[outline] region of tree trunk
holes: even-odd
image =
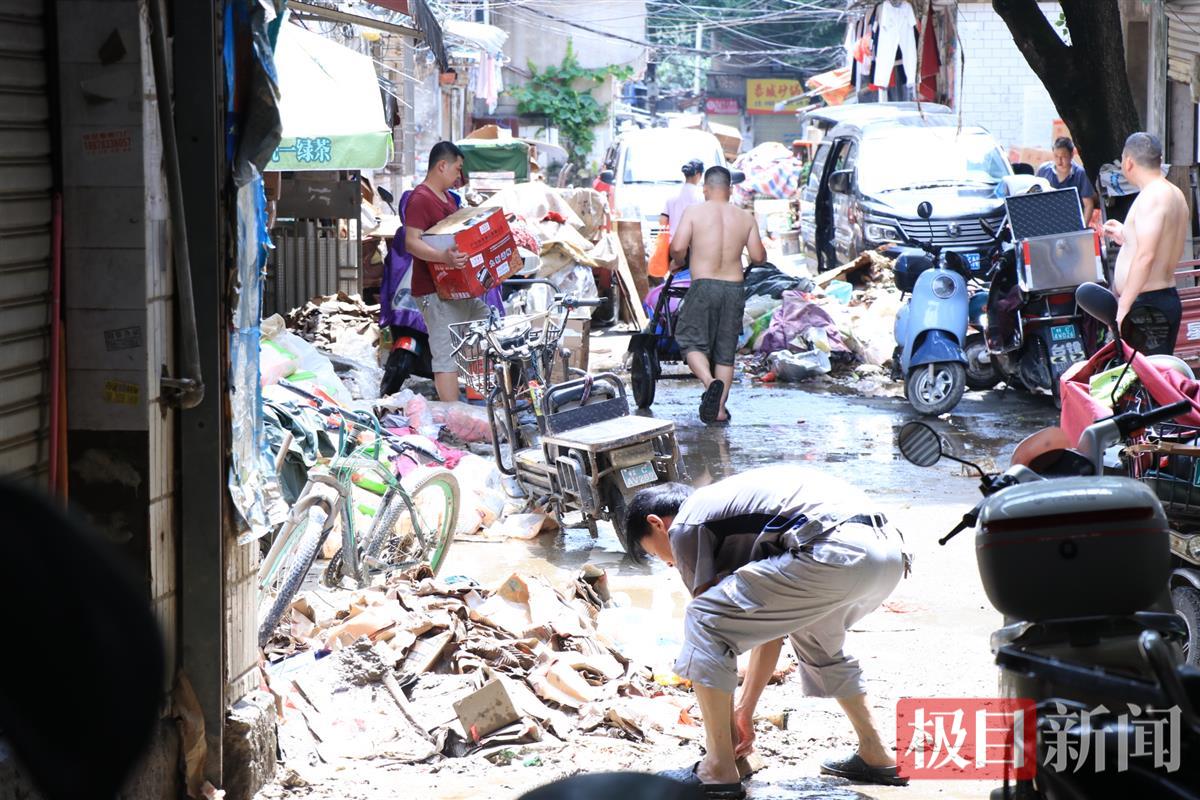
[[[1068,46],[1034,0],[993,0],[993,7],[1005,22],[1026,60],[1045,87],[1077,145],[1087,173],[1095,180],[1102,165],[1120,158],[1125,139],[1141,127],[1128,82],[1119,0],[1060,0],[1073,46]]]

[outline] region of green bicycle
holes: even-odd
[[[426,456],[432,455],[407,442],[385,440],[377,424],[371,429],[342,415],[339,421],[341,437],[335,457],[320,460],[309,472],[307,481],[258,569],[258,642],[264,648],[313,566],[328,536],[340,519],[342,545],[325,570],[321,582],[327,586],[340,586],[347,578],[359,588],[370,585],[378,578],[426,562],[436,575],[444,563],[456,529],[459,510],[459,486],[450,470],[433,466],[422,466],[398,480],[386,456],[416,452]],[[358,513],[373,518],[369,530],[360,540],[356,533],[355,518]],[[375,508],[356,499],[354,487],[382,497]],[[280,453],[286,452],[290,442],[285,441]]]

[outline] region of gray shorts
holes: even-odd
[[[699,279],[692,282],[684,299],[675,330],[675,339],[685,356],[690,352],[704,353],[713,364],[731,366],[735,363],[738,341],[742,331],[745,300],[743,283],[711,279]]]
[[[449,324],[468,322],[486,318],[488,314],[488,307],[482,298],[473,298],[461,300],[443,300],[435,293],[415,297],[423,316],[428,332],[433,373],[457,373],[457,366],[453,357],[454,348],[449,329]]]
[[[842,652],[847,629],[876,608],[890,595],[904,574],[900,534],[888,526],[881,529],[859,524],[844,524],[821,541],[789,553],[747,564],[692,600],[686,609],[684,647],[674,667],[676,673],[702,686],[732,693],[737,685],[737,656],[763,643],[788,635],[798,659],[803,691],[808,696],[843,698],[865,693],[858,661]]]

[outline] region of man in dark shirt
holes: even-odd
[[[1085,226],[1090,223],[1092,213],[1096,207],[1096,194],[1091,182],[1082,167],[1074,163],[1075,146],[1070,138],[1060,137],[1054,143],[1052,161],[1042,165],[1037,172],[1037,176],[1047,179],[1055,190],[1075,187],[1079,196]]]
[[[430,262],[450,265],[461,268],[467,265],[467,257],[455,247],[440,251],[422,241],[422,234],[456,211],[458,206],[449,190],[458,184],[462,175],[463,153],[455,144],[445,141],[435,145],[430,152],[427,175],[411,194],[403,221],[405,234],[404,242],[406,250],[412,257],[412,293],[423,315],[428,332],[435,386],[440,401],[453,402],[459,400],[458,375],[449,328],[450,324],[472,321],[486,317],[488,310],[484,299],[444,300],[438,297],[429,266]]]
[[[701,784],[709,796],[741,797],[737,759],[752,752],[754,708],[778,661],[783,638],[788,635],[801,666],[801,681],[805,695],[836,698],[852,723],[860,743],[855,754],[823,763],[822,772],[864,782],[900,784],[893,753],[886,749],[869,712],[859,663],[842,651],[847,629],[882,603],[898,583],[907,566],[900,537],[865,494],[845,482],[808,467],[779,465],[751,470],[694,491],[680,484],[663,484],[639,491],[629,506],[625,532],[632,558],[648,552],[677,568],[693,598],[686,611],[684,647],[674,667],[676,674],[692,680],[703,715],[707,744],[706,757],[693,768],[670,774],[680,780]],[[736,707],[737,655],[747,651],[752,653]]]

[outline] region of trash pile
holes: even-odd
[[[460,496],[457,535],[469,535],[488,528],[488,536],[530,538],[548,527],[544,513],[523,514],[525,501],[494,465],[486,407],[459,402],[443,404],[409,388],[388,396],[380,396],[379,330],[375,322],[378,307],[364,304],[358,296],[336,295],[315,299],[288,314],[289,328],[277,314],[261,324],[260,365],[263,389],[263,418],[270,453],[278,467],[279,490],[268,516],[278,525],[304,486],[309,468],[335,453],[346,415],[383,435],[383,457],[401,478],[419,466],[437,465],[452,470],[459,484]],[[380,489],[367,480],[355,486],[356,508],[373,508],[378,506]],[[330,536],[326,549],[336,549],[340,537]],[[358,521],[368,531],[372,519],[366,517]],[[410,384],[421,390],[420,379],[412,378]],[[425,381],[426,391],[432,394],[432,383]],[[279,455],[285,439],[289,450]]]
[[[512,224],[514,231],[527,232],[536,244],[537,267],[521,273],[521,277],[535,277],[548,279],[560,293],[573,293],[580,298],[594,298],[599,296],[592,268],[616,269],[618,261],[614,237],[603,230],[608,212],[605,197],[592,189],[556,189],[538,181],[506,187],[486,200],[486,205],[499,207],[516,218]],[[547,297],[533,310],[542,310],[548,301]]]
[[[597,734],[635,741],[690,741],[701,737],[693,698],[675,675],[654,675],[648,667],[623,655],[601,631],[613,604],[604,571],[588,565],[564,592],[542,579],[514,574],[491,592],[464,578],[436,579],[422,566],[380,588],[352,593],[305,593],[292,603],[268,652],[288,656],[265,666],[266,679],[280,709],[279,744],[288,768],[299,770],[356,758],[387,758],[408,764],[477,754],[501,765],[513,758],[512,747],[561,743],[578,734]]]
[[[782,381],[793,382],[828,374],[857,381],[868,376],[885,382],[885,370],[894,350],[893,326],[900,304],[900,293],[894,286],[890,259],[871,251],[840,268],[820,275],[816,279],[776,277],[767,272],[762,278],[756,277],[757,268],[747,273],[747,298],[741,349],[746,355],[741,366],[765,382]]]

